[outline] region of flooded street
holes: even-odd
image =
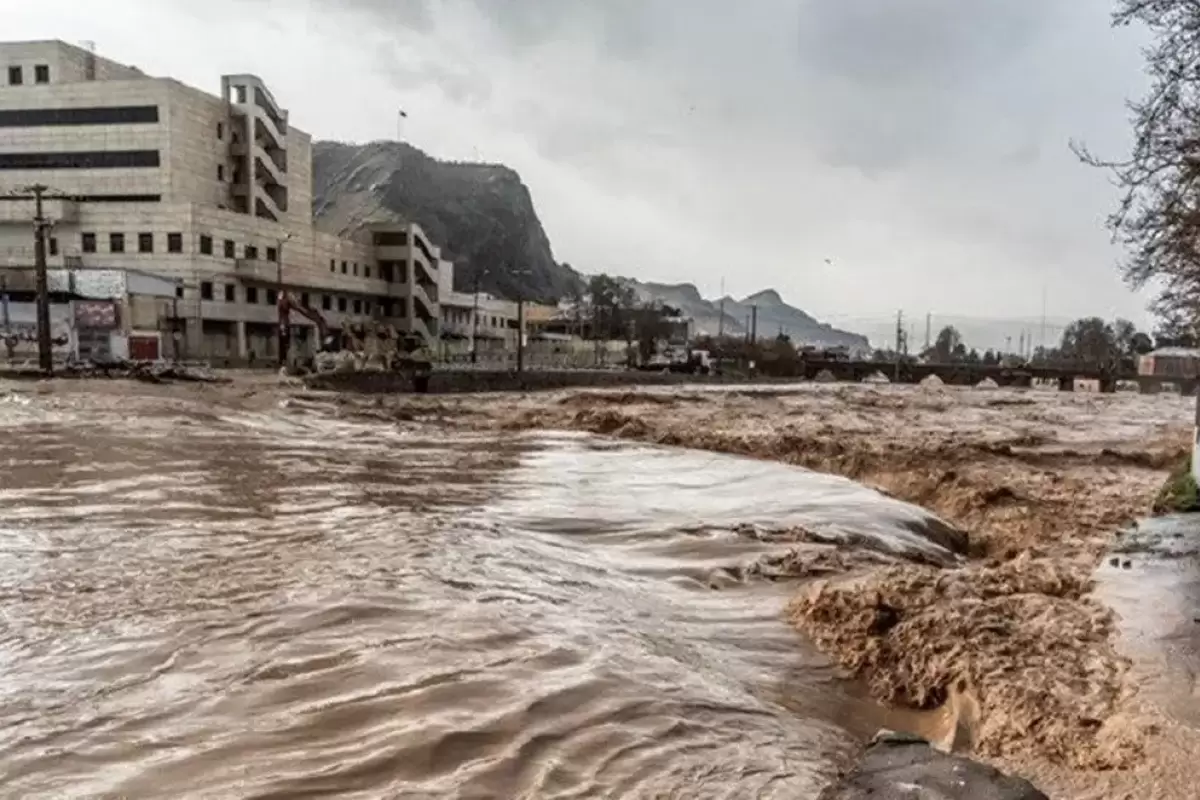
[[[804,530],[815,558],[845,539],[878,560],[954,564],[943,526],[923,511],[840,478],[779,464],[572,433],[471,431],[424,425],[386,425],[297,401],[145,388],[39,391],[26,386],[0,394],[0,614],[0,795],[7,797],[787,797],[813,797],[880,726],[937,727],[931,716],[884,711],[788,625],[782,613],[796,583],[773,579],[775,561],[797,543],[780,532]]]

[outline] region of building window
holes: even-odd
[[[153,233],[138,233],[138,251],[142,253],[149,253],[153,252]]]
[[[224,291],[225,301],[231,303],[236,301],[236,290],[234,285],[230,284],[225,284]]]
[[[173,253],[179,253],[183,252],[183,241],[181,233],[176,232],[167,234],[167,244],[168,252]]]
[[[22,68],[19,66],[10,66],[8,69],[8,84],[14,86],[23,84],[23,77]]]
[[[370,266],[364,265],[364,277],[368,279],[371,278],[371,270]]]
[[[224,182],[224,164],[218,164],[217,169],[217,178],[219,182]]]
[[[200,289],[201,299],[209,301],[213,300],[213,283],[205,281],[200,283]]]
[[[278,262],[278,253],[276,248],[272,247],[266,247],[266,259],[271,262]]]
[[[356,298],[353,302],[353,312],[356,314],[362,314],[362,301]]]
[[[235,244],[233,240],[226,239],[223,244],[224,250],[224,258],[231,259],[235,258]]]
[[[341,261],[341,274],[347,274],[348,269],[348,265],[347,261]]]
[[[50,81],[50,70],[48,65],[35,65],[35,83],[40,84],[48,84]]]
[[[380,278],[385,281],[390,282],[393,280],[393,272],[391,264],[388,262],[381,262],[379,266]]]
[[[0,169],[15,170],[56,169],[98,169],[156,167],[160,167],[160,154],[158,150],[111,150],[103,151],[15,152],[0,153]]]
[[[223,140],[224,136],[224,124],[221,122],[217,122],[216,133],[218,140]]]
[[[408,242],[407,232],[379,232],[374,235],[374,244],[378,247],[389,247],[406,246]]]
[[[48,243],[49,255],[54,256],[58,255],[58,241],[56,237],[48,237]]]
[[[265,302],[269,305],[275,305],[278,300],[278,294],[276,289],[271,288],[266,290],[265,295]]]
[[[345,312],[347,309],[347,299],[344,297],[338,297],[337,302],[338,312]]]
[[[396,282],[403,284],[407,283],[408,271],[408,263],[406,259],[401,261],[397,262]]]
[[[247,260],[257,260],[258,257],[257,246],[247,245],[244,248],[244,258]]]
[[[249,286],[251,287],[246,287],[245,293],[247,304],[256,304],[258,301],[258,292],[257,287]]]
[[[336,260],[331,258],[330,263],[330,272],[336,272]]]
[[[352,269],[353,275],[357,276],[359,273],[359,266],[357,262],[352,263]]]
[[[199,240],[199,252],[203,255],[212,255],[213,251],[213,241],[211,235],[200,235]]]
[[[407,307],[406,303],[402,302],[397,305],[395,317],[399,318],[405,318],[407,315]]]
[[[364,300],[363,303],[363,313],[369,316],[372,312],[372,305],[370,300]]]
[[[322,295],[322,309],[327,311],[331,310],[332,306],[332,299],[330,295]]]
[[[125,238],[123,233],[111,233],[109,237],[110,249],[110,253],[125,253]]]
[[[383,317],[389,317],[393,316],[394,304],[393,300],[389,299],[385,299],[381,301],[382,313]]]
[[[96,233],[81,233],[81,250],[85,253],[96,253]]]
[[[306,292],[300,294],[300,303],[302,307],[307,308],[311,308],[310,301],[310,294]]]
[[[55,127],[89,125],[138,124],[159,123],[158,106],[119,106],[117,107],[87,107],[44,109],[20,109],[0,110],[0,128],[13,127]]]
[[[175,290],[175,294],[176,298],[180,299],[184,299],[184,287],[180,285],[181,286],[176,286]]]

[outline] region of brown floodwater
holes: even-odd
[[[346,419],[300,403],[240,405],[228,397],[163,393],[142,387],[108,391],[0,391],[0,795],[7,797],[238,798],[813,797],[879,726],[919,727],[923,718],[882,712],[800,638],[781,616],[796,584],[751,577],[745,568],[785,547],[745,531],[796,524],[873,543],[880,550],[950,558],[922,536],[927,513],[838,478],[762,461],[546,432],[467,434]]]

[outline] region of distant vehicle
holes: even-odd
[[[850,355],[848,348],[840,346],[828,348],[820,348],[811,345],[801,347],[798,352],[803,359],[814,361],[850,361]]]
[[[712,370],[713,364],[710,352],[706,350],[690,350],[684,347],[674,346],[666,349],[663,353],[653,355],[640,368],[649,371],[668,371],[678,373],[701,374],[709,374]]]

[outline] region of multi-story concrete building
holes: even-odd
[[[275,356],[278,292],[289,291],[297,302],[320,311],[331,329],[375,318],[423,335],[432,346],[439,333],[439,252],[416,224],[383,222],[341,237],[315,229],[312,217],[311,136],[290,124],[288,114],[261,80],[250,74],[221,77],[219,95],[211,95],[168,78],[156,78],[60,41],[0,43],[0,269],[32,265],[34,206],[25,188],[38,183],[48,187],[45,216],[53,222],[48,249],[50,267],[131,269],[171,278],[178,283],[175,326],[188,355],[231,362]],[[315,343],[308,320],[294,319],[293,340],[301,351]]]

